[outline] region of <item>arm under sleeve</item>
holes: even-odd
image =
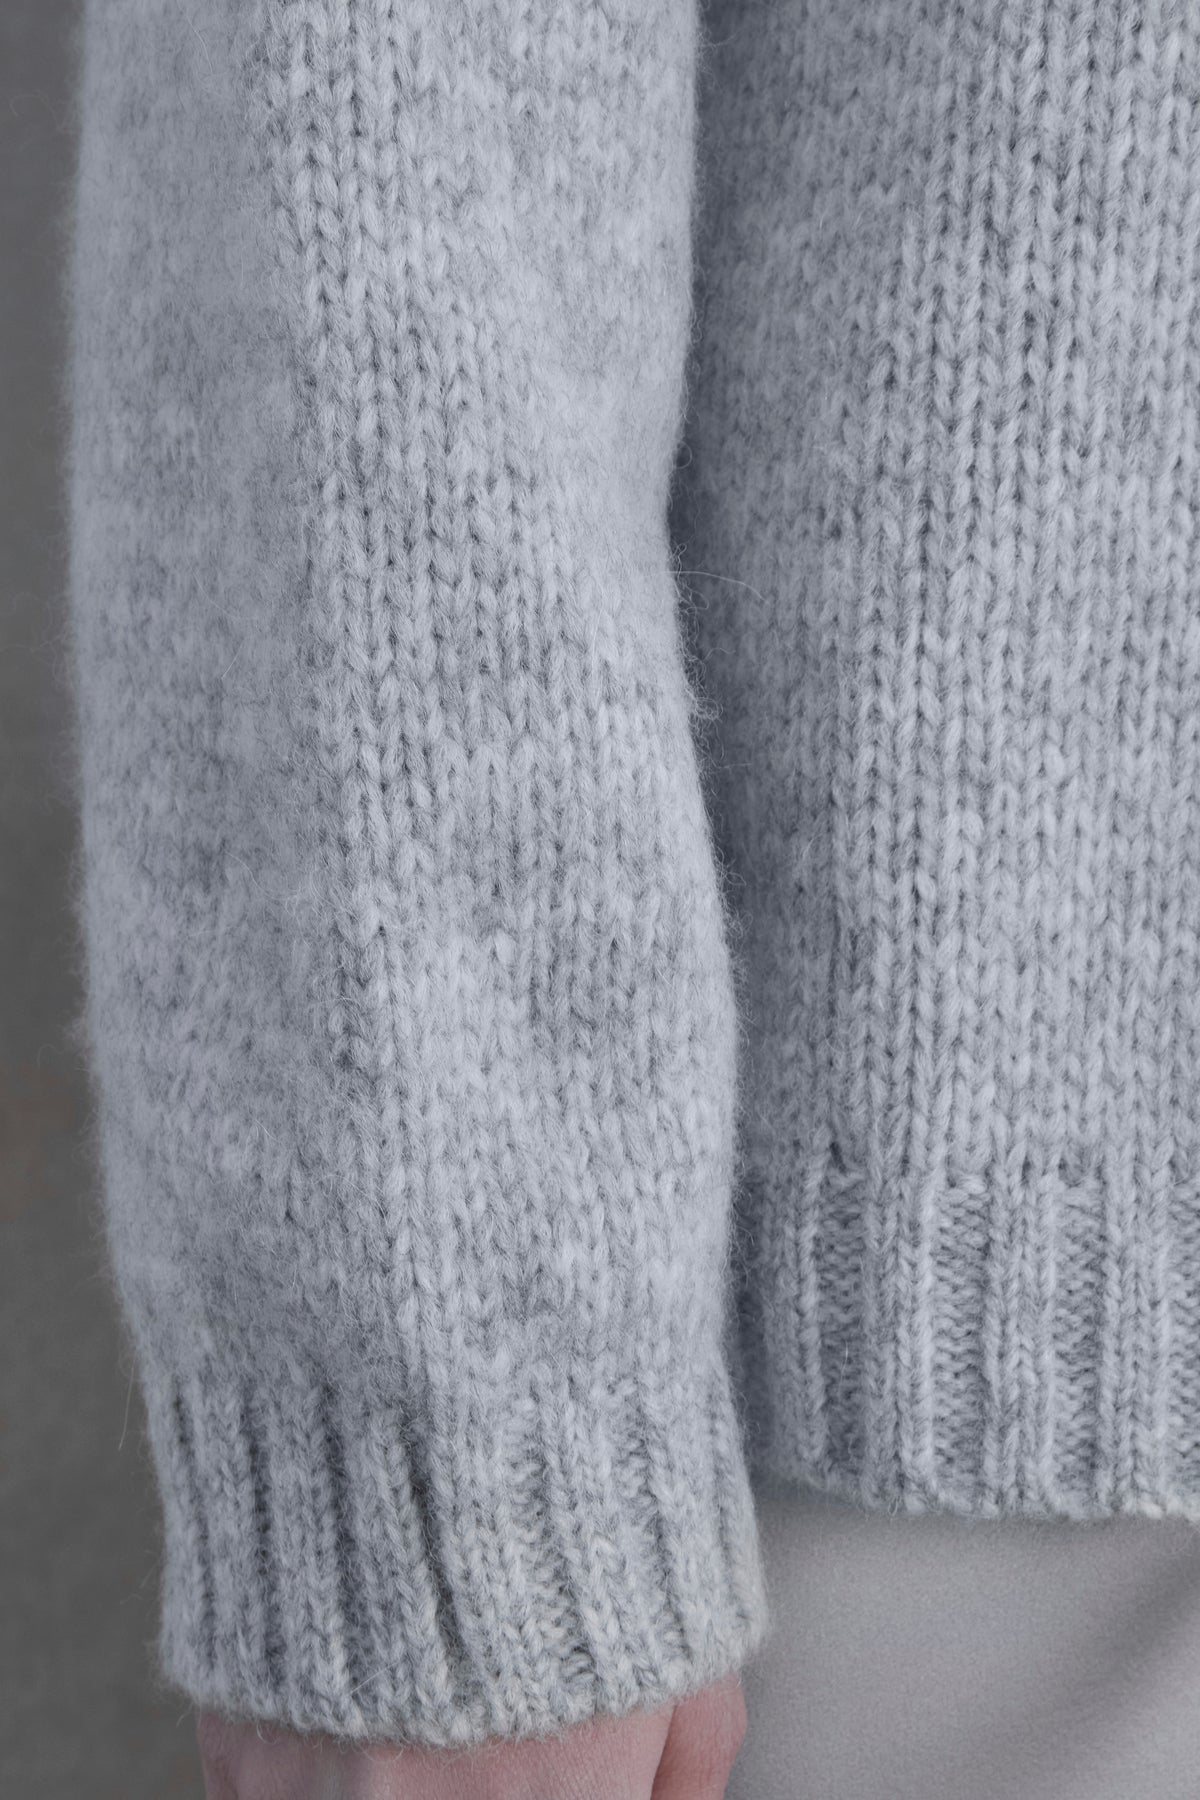
[[[82,816],[77,887],[108,1249],[136,1355],[165,1521],[161,1669],[198,1703],[342,1734],[450,1744],[528,1733],[683,1694],[737,1665],[763,1635],[766,1608],[735,1400],[722,1347],[738,1033],[721,891],[702,797],[666,519],[689,329],[696,22],[692,0],[436,0],[91,0],[85,13],[71,279],[71,602]]]

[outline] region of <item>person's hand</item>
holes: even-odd
[[[396,1745],[348,1746],[320,1734],[299,1733],[275,1726],[230,1721],[212,1712],[199,1712],[196,1722],[207,1800],[724,1800],[728,1776],[746,1734],[746,1709],[740,1679],[732,1674],[681,1701],[652,1712],[638,1711],[619,1718],[600,1714],[550,1739],[490,1740],[474,1750],[448,1750]]]

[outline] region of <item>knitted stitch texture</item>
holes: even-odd
[[[676,1697],[743,1661],[767,1626],[747,1468],[804,1476],[875,1506],[1077,1516],[1200,1511],[1200,16],[1186,0],[719,1],[700,24],[687,0],[91,0],[87,13],[72,304],[71,568],[83,829],[78,886],[109,1246],[136,1349],[165,1517],[162,1671],[198,1702],[354,1736],[470,1744]]]
[[[734,1127],[736,1013],[710,829],[698,774],[666,516],[689,326],[696,20],[688,0],[435,0],[94,0],[86,10],[72,288],[71,579],[83,828],[77,887],[90,987],[77,1028],[92,1048],[111,1263],[134,1340],[166,1523],[160,1666],[196,1703],[345,1735],[450,1745],[531,1734],[683,1695],[741,1663],[767,1622],[754,1518],[722,1340]]]
[[[702,91],[699,313],[676,530],[694,597],[694,664],[720,722],[708,744],[712,807],[736,916],[736,973],[749,1049],[737,1221],[740,1339],[751,1462],[887,1508],[948,1507],[967,1514],[1200,1514],[1200,12],[1189,0],[892,0],[868,7],[723,0],[711,11],[712,66]]]

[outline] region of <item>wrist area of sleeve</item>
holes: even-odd
[[[266,1381],[234,1366],[143,1373],[143,1394],[164,1515],[165,1551],[158,1650],[161,1677],[201,1707],[351,1739],[467,1748],[491,1737],[518,1738],[556,1732],[593,1715],[667,1704],[737,1668],[764,1640],[768,1619],[757,1523],[725,1364],[668,1371],[625,1346],[618,1362],[531,1371],[501,1410],[456,1390],[430,1398],[418,1418],[406,1404],[341,1388],[299,1365]]]

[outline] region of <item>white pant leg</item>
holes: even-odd
[[[806,1488],[759,1485],[758,1503],[774,1622],[772,1636],[744,1673],[750,1731],[727,1790],[727,1800],[1197,1800],[1200,1795],[1200,1530],[1188,1523],[1124,1518],[1093,1525],[870,1514]]]

